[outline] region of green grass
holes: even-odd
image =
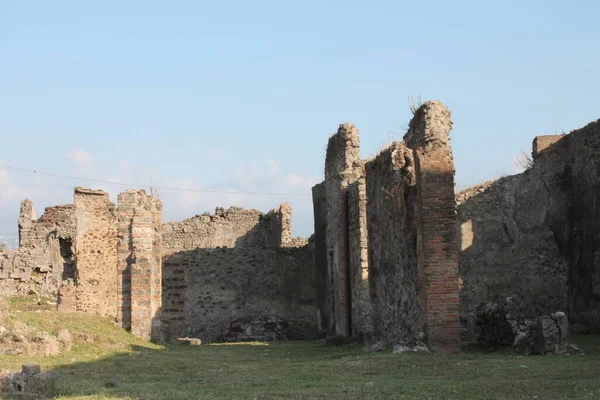
[[[163,347],[140,341],[107,320],[87,316],[47,312],[23,311],[15,316],[49,330],[60,325],[72,330],[92,333],[97,337],[96,344],[76,345],[71,352],[52,357],[0,356],[0,369],[18,370],[23,362],[37,362],[57,375],[58,399],[304,399],[591,399],[600,397],[600,336],[579,336],[573,341],[588,353],[584,356],[517,356],[513,354],[484,354],[471,351],[453,355],[419,354],[363,353],[359,345],[331,347],[319,342],[250,343],[233,345],[171,346]],[[105,385],[112,379],[119,381],[115,388]]]

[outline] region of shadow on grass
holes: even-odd
[[[174,345],[159,349],[135,345],[127,352],[115,353],[102,358],[56,366],[49,370],[57,376],[57,399],[262,399],[271,398],[304,399],[404,398],[463,399],[491,398],[504,399],[529,398],[580,398],[587,395],[600,396],[600,336],[578,337],[576,341],[588,354],[584,356],[537,356],[525,357],[512,354],[487,354],[470,351],[455,355],[363,353],[360,346],[326,346],[321,342],[281,342],[269,343],[217,344],[197,346]]]

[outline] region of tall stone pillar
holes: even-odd
[[[348,186],[357,180],[362,175],[362,164],[360,158],[359,130],[352,124],[346,123],[339,126],[337,133],[330,137],[327,148],[325,171],[325,183],[327,218],[326,234],[328,271],[332,279],[333,318],[335,329],[335,334],[348,337],[351,333],[351,308],[349,266],[348,207]]]
[[[418,292],[428,340],[432,342],[458,344],[460,336],[459,331],[459,287],[458,254],[456,223],[456,206],[454,194],[454,167],[449,135],[452,127],[451,113],[442,103],[430,100],[417,109],[404,138],[406,145],[413,150],[416,167],[417,207]]]

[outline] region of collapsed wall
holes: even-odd
[[[284,204],[278,210],[264,214],[255,210],[246,210],[234,207],[227,209],[217,208],[215,215],[199,215],[179,223],[165,223],[163,242],[163,305],[162,320],[165,339],[172,340],[182,337],[195,337],[209,342],[223,339],[229,326],[237,320],[267,316],[274,316],[285,319],[291,325],[297,322],[297,338],[310,338],[316,336],[315,311],[315,280],[313,268],[313,245],[305,240],[292,239],[290,233],[290,207]]]
[[[465,340],[474,340],[479,330],[473,322],[478,305],[488,301],[499,303],[513,312],[531,318],[564,310],[577,329],[589,331],[600,306],[600,226],[598,222],[600,198],[598,187],[600,164],[600,122],[596,121],[567,135],[539,136],[533,142],[533,165],[523,173],[473,187],[457,194],[458,230],[460,237],[460,272],[463,282],[461,293],[461,307],[462,335]]]
[[[359,157],[358,131],[352,124],[345,124],[329,139],[324,182],[312,188],[315,220],[315,263],[318,282],[317,293],[321,334],[361,337],[367,342],[394,344],[426,337],[429,341],[457,344],[459,331],[459,299],[458,254],[455,228],[454,171],[449,135],[452,125],[449,111],[440,102],[427,102],[417,109],[402,143],[394,143],[373,159],[364,163]]]
[[[27,199],[22,201],[18,222],[19,242],[19,249],[0,251],[0,295],[26,295],[31,294],[47,297],[56,297],[63,280],[73,278],[74,268],[73,242],[75,237],[75,210],[73,205],[62,205],[46,208],[44,214],[37,220],[32,202]]]

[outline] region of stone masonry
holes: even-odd
[[[163,328],[166,341],[172,341],[179,337],[194,337],[206,342],[224,340],[230,325],[242,320],[283,320],[294,330],[294,326],[306,325],[306,321],[312,321],[312,329],[304,329],[304,338],[316,338],[315,278],[313,266],[313,244],[304,239],[292,239],[290,233],[290,222],[291,210],[286,203],[266,214],[253,210],[246,210],[234,207],[227,209],[218,208],[214,215],[207,214],[199,215],[179,223],[168,223],[164,225]]]
[[[152,196],[148,196],[144,190],[129,190],[118,195],[119,210],[118,233],[118,278],[117,318],[125,329],[130,329],[136,336],[157,341],[161,340],[160,325],[160,310],[162,306],[162,204]]]
[[[319,309],[322,335],[362,336],[366,342],[382,342],[388,345],[412,341],[426,337],[429,342],[459,344],[459,293],[458,258],[454,193],[454,170],[449,135],[452,124],[449,111],[440,102],[427,102],[417,109],[402,143],[394,143],[373,159],[365,162],[360,160],[358,131],[352,124],[343,124],[328,144],[324,183],[313,187],[316,248],[327,248],[327,274],[322,270],[325,264],[321,253],[315,253],[316,274],[321,280],[318,289]],[[327,201],[323,212],[323,196]],[[326,235],[321,234],[325,226]]]
[[[326,230],[327,256],[327,263],[328,273],[332,281],[332,317],[334,333],[338,335],[349,336],[351,332],[351,311],[349,265],[348,220],[347,216],[348,210],[348,186],[357,180],[362,175],[362,166],[360,158],[360,153],[358,129],[351,124],[342,124],[336,134],[329,139],[325,166],[325,184],[327,219]]]
[[[328,141],[323,182],[312,187],[315,234],[308,239],[291,237],[291,208],[285,203],[267,213],[235,207],[221,208],[178,222],[162,222],[162,202],[140,189],[121,192],[116,206],[103,191],[75,187],[73,204],[50,207],[37,219],[31,200],[23,200],[18,220],[19,249],[0,252],[0,295],[33,295],[56,298],[59,311],[88,313],[110,317],[137,336],[157,342],[198,339],[205,342],[267,338],[308,339],[333,336],[361,340],[371,348],[421,346],[421,342],[454,346],[460,341],[476,341],[487,330],[477,324],[477,312],[495,305],[525,321],[544,321],[553,315],[571,323],[574,332],[600,332],[600,119],[566,135],[537,136],[532,143],[532,163],[525,172],[474,186],[455,195],[453,154],[450,144],[451,113],[441,102],[428,101],[416,109],[402,142],[394,142],[370,160],[361,160],[358,128],[343,123]]]
[[[502,304],[508,312],[531,319],[564,311],[576,332],[600,332],[600,223],[600,192],[598,188],[600,165],[600,121],[594,121],[584,127],[562,135],[537,136],[532,143],[532,165],[525,172],[475,186],[457,194],[458,225],[457,232],[460,236],[460,274],[462,279],[460,315],[463,341],[475,341],[481,332],[474,322],[478,306],[491,302]]]

